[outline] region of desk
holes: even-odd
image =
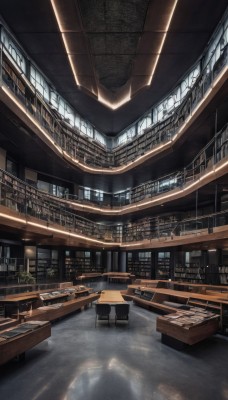
[[[104,303],[108,304],[113,305],[121,303],[126,303],[123,297],[122,296],[120,291],[108,290],[104,290],[106,291],[102,291],[100,297],[97,302],[98,303]]]

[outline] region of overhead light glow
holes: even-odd
[[[127,102],[131,100],[131,90],[129,90],[129,93],[127,95],[117,102],[113,103],[106,99],[98,92],[98,101],[100,101],[100,102],[113,110],[115,110],[117,109]]]
[[[80,84],[75,67],[74,63],[73,62],[69,47],[67,41],[61,21],[60,16],[58,12],[57,8],[55,4],[55,0],[51,0],[51,2],[56,19],[58,24],[59,28],[63,41],[65,48],[69,61],[74,77],[77,85],[80,86]]]
[[[178,0],[174,0],[173,6],[167,22],[164,33],[162,37],[162,38],[154,64],[153,64],[149,79],[147,84],[148,86],[150,85],[154,75],[162,50],[167,34],[169,29],[170,25],[174,12],[177,5]]]

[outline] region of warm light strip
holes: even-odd
[[[107,100],[98,92],[98,101],[99,101],[103,104],[110,108],[110,109],[115,110],[122,106],[124,104],[131,100],[131,89],[129,89],[129,93],[127,95],[117,102],[111,102]]]
[[[226,166],[228,165],[228,161],[226,161],[226,162],[219,166],[215,168],[215,172],[216,172],[222,169]]]
[[[120,247],[125,247],[123,248],[130,247],[136,247],[145,245],[146,242],[138,242],[136,243],[126,244],[122,243],[121,242]],[[149,243],[149,247],[151,247],[151,240]]]
[[[169,193],[160,197],[161,196],[156,196],[155,198],[142,203],[138,203],[120,208],[117,210],[106,210],[93,206],[84,205],[75,203],[71,201],[70,204],[77,207],[83,208],[84,211],[89,210],[98,211],[100,210],[102,214],[115,215],[122,215],[123,210],[124,211],[132,211],[140,209],[144,207],[144,206],[151,205],[173,197],[176,197],[178,193],[176,191],[173,193]],[[186,187],[179,191],[182,193],[188,191],[193,187],[198,185],[200,183],[198,182],[203,182],[209,176],[224,168],[228,165],[228,161],[227,161],[223,163],[223,164],[211,171],[210,171],[193,182],[186,185]]]
[[[160,46],[154,63],[151,71],[149,79],[147,84],[148,86],[150,85],[155,72],[155,70],[157,66],[162,50],[166,37],[168,32],[173,15],[178,2],[178,0],[175,0],[170,14],[168,20],[167,24],[165,28],[165,32],[164,32]]]
[[[8,219],[13,221],[18,222],[25,224],[26,224],[26,220],[21,218],[14,217],[10,215],[6,214],[0,213],[0,217],[3,218]]]
[[[57,9],[55,5],[55,0],[50,0],[52,5],[55,16],[58,24],[59,28],[63,41],[65,48],[70,64],[75,80],[77,85],[80,86],[80,82],[79,82],[76,70],[74,64],[72,60],[72,55],[70,54],[70,50],[67,42],[66,35],[65,37],[63,26],[62,27],[60,16]]]
[[[112,175],[113,173],[124,172],[127,167],[130,163],[125,165],[126,166],[116,167],[112,168],[111,170],[106,168],[98,168],[90,167],[85,164],[83,164],[78,160],[74,158],[67,153],[63,150],[63,154],[72,162],[73,162],[81,167],[84,171],[106,174],[110,174]]]
[[[44,225],[29,221],[27,221],[27,224],[33,226],[50,231],[62,234],[66,236],[80,239],[85,240],[90,242],[95,243],[102,245],[116,246],[120,245],[120,243],[112,242],[106,242],[90,238],[91,237],[81,235],[67,231],[55,228],[53,228],[50,226],[44,226]]]
[[[50,226],[45,226],[41,224],[30,221],[28,221],[25,219],[15,217],[7,214],[1,213],[0,214],[0,218],[2,218],[21,223],[39,228],[44,229],[44,230],[58,233],[62,234],[66,236],[84,240],[94,243],[104,246],[104,245],[113,246],[120,246],[120,242],[106,242],[90,238],[87,236],[85,236],[73,233],[69,231],[61,230],[62,229],[53,228]]]

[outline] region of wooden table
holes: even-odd
[[[108,304],[113,305],[121,303],[126,303],[123,297],[122,296],[120,291],[108,290],[104,290],[106,291],[102,291],[100,297],[97,302],[100,303],[104,303]]]

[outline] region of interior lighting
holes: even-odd
[[[167,34],[169,29],[174,12],[178,2],[178,0],[174,0],[173,6],[169,16],[168,19],[165,29],[164,34],[163,34],[159,49],[158,48],[158,53],[157,55],[151,71],[149,79],[147,85],[149,86],[151,83],[157,66],[162,50]]]
[[[66,236],[80,239],[87,240],[87,241],[103,245],[116,246],[120,245],[120,243],[112,242],[107,242],[107,243],[102,241],[90,238],[87,236],[81,235],[64,230],[51,227],[52,226],[45,226],[41,224],[30,221],[27,221],[27,224],[33,226],[50,231],[62,234]]]
[[[75,80],[76,83],[79,87],[80,85],[80,84],[75,67],[74,62],[73,64],[72,56],[70,53],[70,51],[64,31],[61,21],[60,15],[55,4],[55,0],[51,0],[51,2],[56,19],[58,24],[59,28],[63,41],[65,48],[70,64]]]
[[[25,224],[26,224],[26,220],[21,218],[14,217],[8,214],[2,213],[0,213],[0,217],[3,218],[17,222],[19,222]]]
[[[100,101],[100,102],[113,110],[115,110],[122,106],[124,104],[131,100],[131,90],[129,90],[129,93],[117,102],[111,102],[106,99],[98,92],[98,101]]]

